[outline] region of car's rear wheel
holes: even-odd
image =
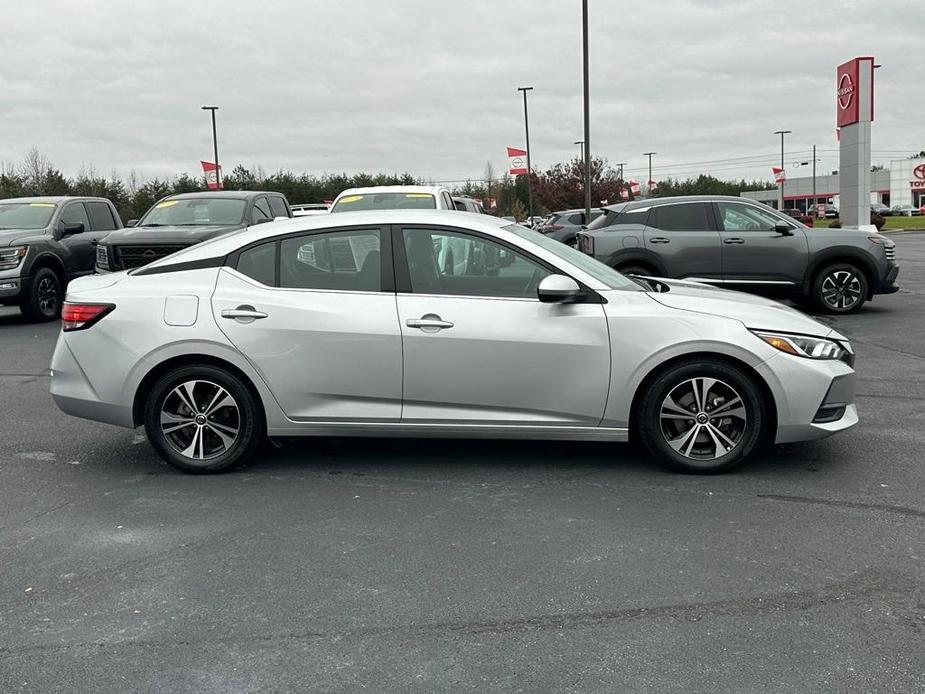
[[[60,315],[62,300],[62,288],[60,279],[54,271],[46,267],[38,269],[35,273],[30,294],[20,306],[21,312],[27,320],[35,322],[45,322],[57,319]]]
[[[768,403],[750,375],[738,367],[716,359],[704,359],[675,364],[660,374],[647,386],[634,417],[635,433],[649,452],[663,464],[681,472],[708,474],[726,472],[743,462],[762,441],[767,420]]]
[[[859,310],[867,299],[869,288],[868,281],[865,273],[856,266],[849,263],[836,263],[823,268],[818,274],[813,284],[813,300],[817,308],[829,313],[838,314],[846,314],[853,313]]]
[[[264,437],[265,426],[262,413],[256,399],[239,377],[223,369],[207,365],[180,367],[164,374],[155,381],[146,402],[144,422],[148,439],[162,458],[172,466],[189,473],[211,473],[220,472],[245,463],[254,453]]]

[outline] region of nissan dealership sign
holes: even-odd
[[[862,69],[873,71],[873,58],[857,57],[837,67],[836,91],[837,113],[837,124],[839,128],[861,121],[860,100],[858,92]],[[871,88],[869,118],[864,120],[874,121],[873,112],[872,73],[870,82]]]

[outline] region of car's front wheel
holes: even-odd
[[[43,267],[37,270],[34,275],[31,290],[20,308],[23,315],[27,320],[35,322],[43,322],[57,319],[60,315],[62,303],[62,284],[57,274],[49,268]]]
[[[767,421],[768,403],[750,375],[738,367],[720,360],[704,359],[677,363],[658,375],[647,387],[639,403],[635,419],[635,433],[649,452],[662,463],[679,471],[693,473],[719,473],[728,471],[743,462],[762,441]]]
[[[836,314],[847,314],[856,312],[860,309],[867,299],[869,289],[868,281],[864,272],[854,265],[849,263],[836,263],[823,268],[817,275],[813,284],[813,300],[817,307],[826,312]]]
[[[238,376],[224,369],[208,365],[194,365],[176,368],[157,378],[146,400],[144,423],[148,439],[162,458],[172,466],[189,473],[215,473],[243,464],[253,455],[264,437],[265,423],[257,400]]]

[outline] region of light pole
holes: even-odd
[[[813,147],[812,178],[813,211],[813,217],[818,217],[817,211],[816,186],[816,146],[814,143]]]
[[[532,86],[528,87],[518,87],[517,90],[523,93],[524,112],[527,165],[528,187],[529,213],[531,220],[534,215],[534,211],[532,187],[532,173],[530,149],[528,113],[527,102],[527,92],[533,90]]]
[[[585,194],[585,222],[590,224],[591,198],[590,137],[589,92],[589,73],[588,0],[582,0],[583,63],[583,108],[584,130],[584,164]]]
[[[658,153],[656,152],[647,152],[642,154],[648,157],[648,167],[647,190],[647,196],[649,193],[651,188],[652,176],[652,156]]]
[[[583,162],[584,158],[584,141],[582,140],[578,140],[573,143],[573,144],[578,145],[580,145],[580,157]]]
[[[775,131],[775,134],[779,134],[781,139],[781,160],[780,167],[783,171],[785,167],[784,162],[784,136],[791,133],[793,131],[785,130]],[[783,210],[784,208],[784,179],[786,175],[782,170],[782,178],[779,187],[779,205],[778,209]]]
[[[216,178],[217,189],[221,189],[222,185],[221,171],[219,165],[217,142],[216,119],[216,112],[219,107],[217,106],[202,106],[201,110],[211,111],[211,117],[213,141],[214,159]]]

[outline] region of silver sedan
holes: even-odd
[[[187,472],[216,472],[247,461],[266,436],[500,437],[616,441],[638,439],[657,460],[684,471],[721,472],[736,466],[765,441],[783,443],[823,437],[855,425],[853,353],[847,339],[807,316],[770,300],[683,281],[629,279],[595,260],[537,232],[488,216],[435,211],[398,210],[317,216],[270,223],[208,241],[132,271],[78,279],[70,284],[52,365],[51,391],[58,406],[69,414],[125,427],[144,426],[150,443],[168,463]]]

